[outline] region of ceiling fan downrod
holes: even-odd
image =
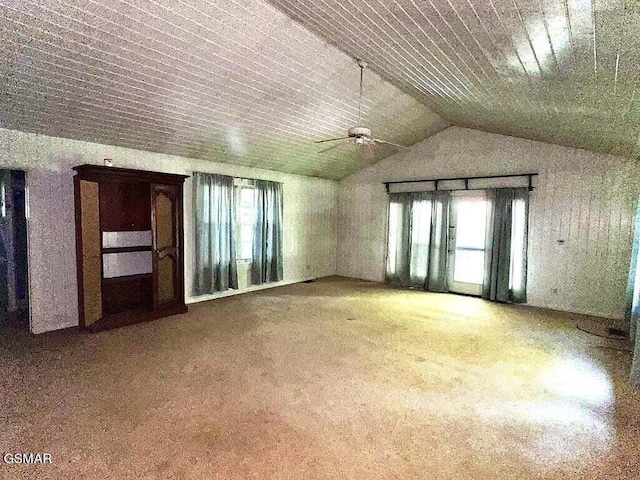
[[[368,63],[360,59],[357,59],[357,63],[360,68],[360,90],[359,95],[358,118],[358,125],[361,125],[361,116],[362,105],[363,83],[363,78],[364,70],[368,65]]]

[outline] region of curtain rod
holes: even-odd
[[[223,176],[224,176],[239,180],[255,181],[256,180],[264,181],[281,184],[284,185],[284,182],[271,180],[266,180],[262,178],[255,178],[237,176],[218,173],[204,172],[196,171],[194,170],[190,173],[195,174],[214,175]]]
[[[382,182],[385,186],[387,194],[389,192],[389,186],[393,184],[418,183],[431,182],[435,182],[435,191],[438,191],[438,182],[449,181],[456,181],[465,180],[465,186],[464,190],[469,190],[468,185],[469,180],[493,179],[498,178],[528,177],[529,186],[528,184],[529,191],[533,190],[532,180],[533,176],[537,176],[539,173],[524,173],[522,174],[514,174],[500,175],[484,176],[468,177],[446,178],[414,180],[396,181],[392,181]]]

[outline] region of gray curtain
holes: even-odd
[[[482,297],[492,301],[521,303],[526,301],[526,263],[528,211],[528,188],[503,188],[487,190],[488,203],[487,210],[486,244],[485,264]],[[514,208],[515,202],[520,202],[520,208],[524,208],[524,236],[518,247],[522,250],[518,252],[512,250],[513,244]]]
[[[637,315],[636,315],[632,324],[631,334],[631,338],[635,345],[634,349],[634,353],[632,363],[631,379],[634,384],[638,387],[640,387],[640,334],[638,334],[638,319]]]
[[[193,294],[197,296],[226,290],[230,288],[238,289],[236,262],[235,213],[234,190],[234,177],[201,173],[193,173],[193,196],[195,235],[195,248]]]
[[[255,180],[254,184],[256,189],[256,221],[254,230],[253,257],[251,267],[251,274],[252,284],[259,284],[283,280],[283,248],[282,244],[283,202],[283,192],[281,183],[259,180]]]
[[[389,230],[387,254],[386,281],[393,285],[400,286],[419,287],[430,291],[443,292],[448,291],[448,286],[446,270],[447,253],[449,192],[425,192],[395,193],[389,195]]]
[[[632,364],[631,379],[636,386],[640,387],[640,335],[638,331],[640,312],[640,271],[638,271],[638,264],[640,249],[640,201],[636,210],[634,234],[629,275],[627,289],[627,299],[625,313],[625,319],[629,325],[630,337],[635,346]]]
[[[432,204],[430,245],[429,260],[429,272],[426,287],[427,290],[435,292],[449,292],[447,268],[448,254],[449,222],[449,212],[451,196],[449,191],[437,191]]]
[[[403,193],[389,194],[389,228],[386,281],[392,285],[421,287],[425,285],[427,279],[428,267],[429,243],[431,224],[431,208],[433,196],[432,192],[414,192],[410,193]]]

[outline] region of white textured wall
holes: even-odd
[[[637,161],[463,128],[452,127],[416,145],[407,153],[397,154],[342,180],[340,184],[338,274],[378,281],[383,280],[386,248],[387,198],[382,181],[446,177],[493,175],[538,172],[537,187],[531,196],[528,289],[528,304],[582,313],[615,318],[622,318],[632,239],[633,220],[640,182]],[[563,246],[558,246],[556,240],[566,240]]]
[[[201,161],[180,157],[0,129],[0,168],[26,169],[29,194],[29,227],[31,318],[31,329],[35,333],[78,325],[75,250],[75,237],[72,166],[83,164],[102,164],[104,157],[114,158],[114,166],[183,174],[199,171],[284,182],[284,279],[279,285],[334,274],[336,266],[337,230],[336,214],[337,210],[338,182],[233,165]],[[191,182],[188,178],[185,187],[185,271],[187,303],[214,297],[194,298],[190,296],[193,258],[192,205]]]
[[[194,171],[217,173],[240,177],[255,178],[283,182],[284,219],[283,244],[284,277],[282,282],[267,284],[247,289],[254,290],[335,274],[336,270],[337,242],[337,221],[338,183],[334,181],[225,164],[218,164],[205,161],[184,159],[189,166],[185,173],[189,174]],[[192,224],[192,197],[191,178],[185,184],[185,261],[187,302],[211,299],[238,293],[232,290],[209,296],[194,298],[190,296],[192,281],[191,273],[193,265],[194,230]]]

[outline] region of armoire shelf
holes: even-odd
[[[92,165],[82,165],[73,168],[77,172],[74,178],[76,217],[76,242],[78,285],[79,325],[87,330],[95,332],[185,312],[183,266],[183,184],[187,176]]]

